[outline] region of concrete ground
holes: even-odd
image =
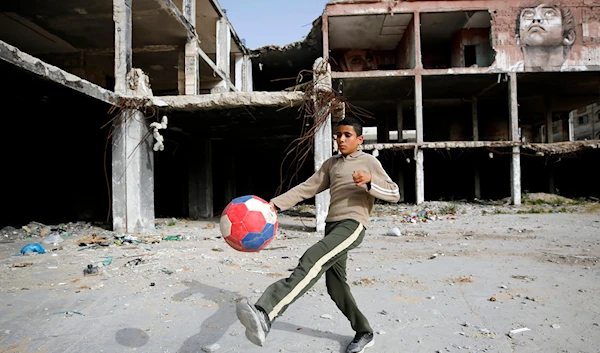
[[[0,352],[238,352],[343,352],[354,334],[348,323],[326,294],[324,279],[295,303],[274,323],[265,347],[258,347],[247,341],[235,314],[234,300],[246,295],[255,301],[267,285],[288,275],[303,251],[322,236],[311,231],[315,222],[308,217],[280,215],[280,232],[268,249],[258,253],[238,253],[224,242],[213,222],[194,222],[158,220],[156,235],[183,235],[185,240],[103,246],[87,250],[77,244],[86,234],[114,234],[88,225],[71,225],[74,233],[53,250],[41,255],[15,256],[24,245],[41,238],[17,238],[0,244]],[[529,353],[537,352],[600,353],[600,263],[600,215],[597,205],[566,213],[536,214],[531,207],[512,208],[440,203],[431,206],[440,214],[452,207],[457,214],[431,217],[425,222],[408,223],[411,213],[425,212],[424,207],[395,205],[377,206],[363,244],[349,255],[348,278],[357,301],[374,328],[376,345],[366,352],[450,352]],[[83,270],[88,264],[99,265],[111,255],[113,260],[95,276],[84,276]],[[385,235],[395,226],[403,233],[399,236]],[[511,335],[509,331],[522,328],[529,329]],[[32,263],[24,267],[14,267],[27,262]]]

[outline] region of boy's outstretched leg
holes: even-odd
[[[357,333],[352,342],[348,346],[345,353],[363,353],[365,349],[374,345],[374,336],[372,332],[365,333]]]
[[[249,302],[247,298],[244,298],[236,303],[236,313],[238,318],[246,329],[245,334],[248,339],[253,343],[259,346],[263,346],[267,335],[270,330],[271,324],[270,320],[264,312]]]

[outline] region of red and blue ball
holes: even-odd
[[[278,225],[277,215],[272,209],[268,202],[261,198],[253,195],[246,195],[234,199],[227,205],[222,214],[220,220],[220,231],[225,240],[230,246],[236,250],[244,252],[258,252],[267,246],[274,238],[276,234]]]

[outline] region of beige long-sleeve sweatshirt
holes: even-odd
[[[301,201],[309,198],[329,188],[331,198],[326,222],[332,222],[347,219],[354,219],[366,226],[368,222],[370,213],[373,207],[375,197],[390,202],[397,202],[400,197],[398,185],[392,181],[376,158],[361,151],[357,151],[347,156],[336,155],[325,161],[319,170],[308,179],[285,193],[270,200],[281,210],[287,210]],[[352,175],[354,171],[364,171],[371,174],[371,181],[368,185],[355,186]]]

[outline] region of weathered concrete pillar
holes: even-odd
[[[185,47],[181,48],[180,49],[178,60],[178,94],[181,95],[185,95]]]
[[[518,110],[517,83],[517,75],[514,71],[509,74],[509,138],[513,141],[519,141]],[[521,179],[520,156],[520,147],[517,146],[512,147],[511,174],[511,197],[513,205],[521,205]]]
[[[564,119],[564,117],[561,121],[562,139],[562,141],[570,141],[570,118]]]
[[[400,144],[403,140],[403,111],[402,102],[400,101],[398,102],[397,103],[397,129],[398,131],[397,136],[397,140]]]
[[[385,115],[380,115],[377,119],[376,124],[377,122],[377,143],[385,143],[389,142],[389,124],[388,117]]]
[[[472,97],[471,103],[472,113],[472,127],[473,141],[479,141],[478,115],[478,102],[477,97]],[[474,197],[477,199],[481,199],[481,191],[480,176],[480,172],[478,164],[475,159],[473,164],[474,170]]]
[[[148,134],[148,129],[142,112],[135,110],[127,110],[122,112],[115,122],[115,131],[112,138],[112,199],[113,231],[126,233],[147,232],[154,230],[154,166],[152,134]]]
[[[574,132],[574,115],[573,117],[574,112],[570,112],[569,114],[568,127],[568,141],[575,141]]]
[[[553,143],[554,141],[553,130],[553,118],[552,101],[552,97],[548,96],[545,96],[545,107],[546,129],[545,131],[546,135],[546,143]]]
[[[253,72],[252,61],[249,55],[245,55],[243,63],[244,63],[243,68],[245,75],[243,75],[242,79],[242,83],[243,91],[248,92],[252,92],[253,90]]]
[[[127,75],[130,71],[132,67],[132,0],[113,0],[113,18],[115,25],[115,61],[114,65],[115,87],[115,92],[119,94],[126,94],[127,90]]]
[[[191,152],[188,165],[189,195],[189,219],[211,218],[214,216],[213,205],[213,189],[212,166],[212,144],[210,139],[206,138],[195,137],[192,142],[191,147]]]
[[[249,55],[237,54],[235,58],[235,86],[239,91],[246,92],[253,92],[252,67],[252,63]]]
[[[216,22],[216,67],[225,75],[226,79],[230,79],[230,63],[231,41],[231,33],[229,24],[226,18],[222,18]],[[229,91],[226,81],[220,81],[211,91],[211,93],[220,93]]]
[[[234,84],[236,88],[240,91],[244,91],[244,86],[243,77],[245,76],[244,67],[245,69],[244,60],[245,59],[243,54],[235,54],[234,73],[235,75],[234,80]]]
[[[396,158],[397,165],[396,182],[399,188],[400,196],[399,202],[403,202],[405,201],[404,170],[402,161],[400,159]]]
[[[197,37],[188,37],[185,47],[185,95],[195,95],[199,94],[199,65],[198,42]],[[195,28],[196,26],[196,0],[183,0],[183,14],[187,21]]]
[[[332,156],[332,140],[331,117],[329,105],[319,99],[319,95],[324,92],[330,92],[332,88],[331,68],[328,62],[322,58],[318,58],[314,63],[313,68],[316,96],[313,100],[315,105],[314,111],[317,112],[317,117],[323,117],[325,113],[327,116],[326,120],[316,132],[314,143],[314,170],[318,171],[326,160]],[[330,194],[328,189],[316,195],[315,199],[316,213],[316,222],[317,232],[321,232],[325,230],[325,222],[330,202]]]
[[[400,196],[400,203],[405,201],[404,175],[403,161],[396,156],[395,160],[396,166],[397,164],[396,182],[399,188]],[[398,100],[397,105],[397,132],[398,130],[397,136],[397,140],[400,144],[403,140],[403,111],[402,102]]]
[[[125,110],[116,119],[113,127],[114,131],[112,138],[112,208],[113,230],[117,232],[128,233],[153,231],[154,227],[154,162],[152,146],[152,135],[148,133],[148,129],[142,112],[135,110]],[[125,96],[134,96],[153,95],[147,84],[147,77],[139,70],[132,70],[132,15],[131,8],[132,0],[113,0],[113,17],[115,25],[115,92]]]
[[[424,142],[423,125],[423,107],[422,84],[422,76],[418,73],[415,77],[415,112],[416,134],[416,142],[419,144]],[[424,152],[418,145],[415,148],[416,174],[415,180],[416,194],[416,204],[420,204],[425,201],[424,194]]]

